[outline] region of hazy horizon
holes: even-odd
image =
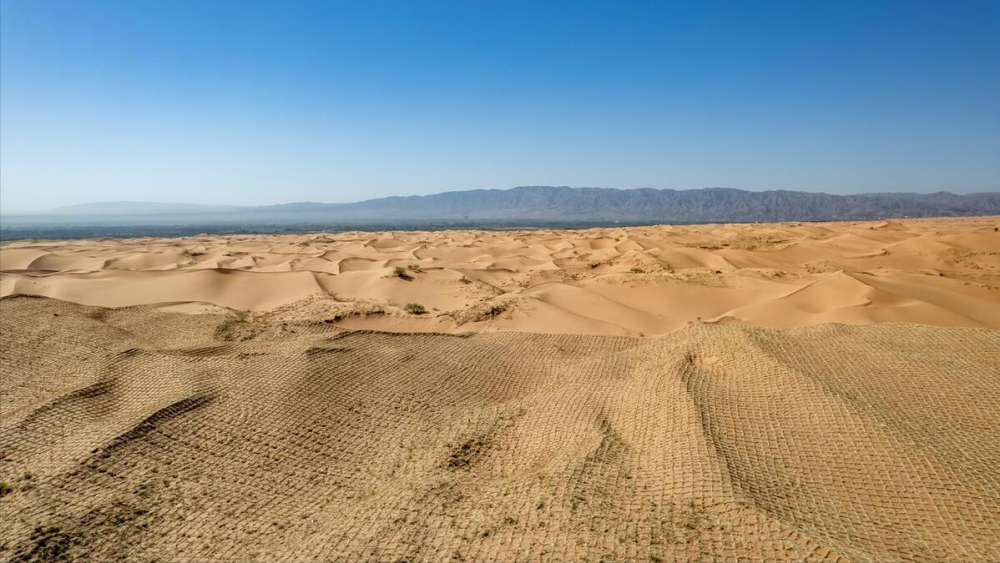
[[[0,5],[0,207],[5,214],[42,212],[60,206],[106,201],[263,205],[300,201],[342,203],[384,197],[533,185],[682,189],[722,186],[752,191],[789,190],[843,194],[877,192],[989,192],[1000,187],[1000,3],[982,1],[780,2],[628,3],[422,3],[126,2],[117,0],[86,3],[14,0]]]

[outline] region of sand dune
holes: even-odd
[[[1000,561],[1000,233],[997,218],[855,223],[669,226],[583,230],[399,232],[10,242],[0,248],[0,561],[525,561]]]
[[[187,301],[208,303],[239,310],[268,309],[300,300],[305,296],[323,290],[325,274],[303,271],[280,274],[227,269],[203,270],[137,271],[117,272],[105,270],[81,273],[71,272],[56,276],[18,276],[11,280],[10,293],[46,296],[86,304],[96,304],[117,307],[139,304],[173,303]]]
[[[297,308],[302,315],[317,314],[316,297],[322,294],[337,311],[368,311],[375,302],[382,312],[362,317],[346,313],[331,321],[355,328],[449,332],[512,330],[552,333],[654,335],[672,331],[693,322],[747,323],[775,327],[798,327],[834,322],[861,324],[889,321],[939,325],[1000,328],[1000,222],[996,217],[843,223],[629,227],[575,231],[468,231],[207,236],[189,238],[13,242],[0,245],[0,295],[37,294],[91,305],[112,306],[184,302],[205,303],[259,314],[300,300],[311,305]],[[517,305],[484,317],[476,312],[500,296],[517,297]],[[409,302],[422,304],[428,312],[415,317],[402,309]],[[402,278],[393,274],[400,266],[409,272]]]
[[[109,309],[23,296],[0,299],[0,448],[0,478],[12,488],[0,502],[0,561],[827,561],[994,561],[1000,558],[1000,331],[893,324],[770,329],[741,325],[691,324],[660,338],[516,333],[457,335],[346,331],[322,320],[291,320],[302,301],[280,306],[259,317],[220,309],[193,314],[143,307]],[[857,308],[883,291],[848,273],[831,274],[771,301],[825,316],[806,301],[830,299]],[[561,284],[537,302],[551,308],[530,318],[572,314],[559,301],[580,299],[606,311],[590,323],[615,327],[619,316],[656,317],[574,295],[587,289]],[[174,285],[210,298],[209,287],[260,279],[297,280],[285,274],[169,272],[193,278]],[[285,296],[242,298],[236,306],[289,300]],[[164,277],[164,273],[134,272],[138,279]]]

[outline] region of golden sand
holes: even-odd
[[[5,243],[0,257],[0,479],[11,489],[0,501],[0,561],[33,561],[989,561],[1000,558],[1000,243],[996,218],[868,223],[692,226],[564,231],[393,233]],[[409,301],[425,305],[424,315],[402,310]]]

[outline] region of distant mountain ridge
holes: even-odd
[[[687,190],[584,188],[530,186],[503,190],[479,190],[452,192],[424,196],[390,197],[349,204],[316,204],[313,210],[327,210],[340,214],[377,217],[395,216],[434,219],[452,219],[466,217],[477,219],[512,220],[522,219],[539,220],[653,222],[743,222],[764,221],[862,219],[909,216],[913,217],[1000,214],[1000,192],[960,195],[943,192],[929,194],[889,193],[842,195],[792,191],[774,191],[754,192],[729,188],[710,188]]]
[[[960,195],[944,192],[924,194],[910,193],[881,193],[845,195],[780,190],[756,192],[727,188],[706,188],[693,190],[585,188],[542,186],[526,186],[511,189],[456,191],[423,196],[396,196],[343,204],[300,202],[263,206],[239,206],[129,202],[96,203],[57,209],[47,216],[34,216],[35,221],[96,220],[127,220],[134,225],[146,221],[158,224],[202,222],[206,224],[261,222],[276,224],[298,223],[360,225],[373,223],[478,222],[528,223],[563,222],[681,223],[858,220],[903,217],[989,215],[1000,214],[1000,191]],[[5,223],[18,222],[28,217],[6,216]]]

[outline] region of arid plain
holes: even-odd
[[[1000,217],[863,222],[628,227],[580,230],[381,232],[8,242],[0,246],[0,450],[0,559],[15,561],[91,560],[124,561],[978,561],[1000,558]]]

